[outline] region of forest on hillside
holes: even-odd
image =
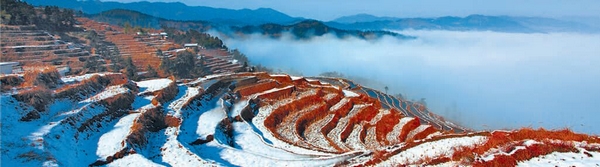
[[[36,8],[25,2],[16,0],[1,0],[0,4],[2,4],[2,9],[0,12],[0,17],[2,24],[13,25],[36,25],[39,29],[43,29],[51,31],[70,31],[78,29],[73,26],[76,23],[75,16],[77,13],[72,10],[68,9],[62,9],[55,6],[47,6],[39,8]]]

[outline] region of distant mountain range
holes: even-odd
[[[326,34],[333,34],[339,38],[354,37],[368,40],[377,39],[386,35],[402,39],[411,39],[411,37],[388,31],[376,30],[344,30],[331,27],[326,25],[322,22],[314,20],[307,20],[292,24],[279,24],[273,23],[257,25],[236,26],[220,23],[216,23],[205,21],[184,21],[170,20],[156,17],[146,14],[140,12],[122,9],[116,9],[94,14],[86,14],[86,16],[94,20],[122,26],[126,23],[135,26],[159,29],[163,26],[172,27],[183,30],[193,29],[204,32],[211,30],[216,30],[229,37],[233,38],[242,37],[246,35],[258,33],[273,38],[278,38],[285,34],[291,34],[296,39],[309,39],[316,36],[322,36]]]
[[[401,18],[391,17],[380,17],[368,14],[366,14],[362,13],[362,14],[353,15],[349,16],[344,16],[331,21],[332,22],[347,24],[363,22],[385,21],[392,21],[400,19]]]
[[[600,32],[600,24],[593,25],[580,20],[570,19],[569,21],[549,18],[533,17],[494,16],[476,15],[471,15],[464,17],[455,17],[449,16],[433,18],[412,18],[380,17],[367,14],[359,14],[350,16],[345,16],[325,23],[326,26],[342,30],[365,30],[369,31],[414,29],[419,30],[440,30],[463,31],[486,31],[530,33],[565,32],[580,32],[593,33]],[[43,6],[50,5],[82,11],[87,14],[96,14],[117,9],[123,9],[137,11],[158,18],[175,21],[186,21],[195,25],[200,21],[204,24],[210,23],[214,26],[233,26],[237,27],[252,26],[258,26],[266,24],[293,25],[307,19],[296,17],[292,17],[281,12],[268,8],[260,8],[255,10],[245,9],[238,10],[215,8],[200,6],[188,6],[179,2],[134,2],[130,3],[108,2],[93,0],[82,1],[76,0],[24,0],[36,6]],[[156,27],[156,20],[149,26]]]
[[[110,2],[105,2],[97,0],[89,0],[85,1],[73,0],[24,0],[35,6],[55,6],[72,9],[89,14],[96,14],[115,9],[124,9],[142,12],[152,16],[171,20],[190,21],[198,21],[200,20],[232,25],[257,25],[269,23],[284,24],[290,24],[304,19],[301,18],[295,18],[275,10],[268,8],[260,8],[255,10],[245,9],[238,10],[215,8],[200,6],[188,6],[179,2],[134,2],[130,3]]]
[[[434,18],[407,18],[381,17],[365,14],[357,14],[359,15],[345,16],[326,23],[327,25],[342,29],[379,30],[385,29],[394,30],[414,29],[421,30],[441,30],[464,31],[488,31],[511,32],[520,32],[524,33],[541,32],[600,32],[600,27],[594,27],[590,25],[573,21],[567,21],[549,18],[537,17],[522,17],[498,16],[470,15],[466,17],[450,17],[450,16]]]
[[[314,36],[322,36],[326,34],[330,34],[334,35],[339,38],[345,38],[350,36],[368,40],[374,39],[378,39],[384,36],[392,36],[401,39],[413,39],[414,37],[407,36],[400,34],[388,31],[376,30],[346,30],[334,28],[326,25],[322,22],[315,20],[306,20],[292,25],[269,24],[265,24],[257,26],[232,27],[233,33],[229,33],[232,35],[243,34],[254,34],[259,33],[274,38],[278,38],[287,33],[291,34],[298,39],[309,39]]]

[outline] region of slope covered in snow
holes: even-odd
[[[504,165],[535,166],[556,165],[597,166],[600,160],[600,137],[572,133],[567,130],[554,131],[526,129],[510,131],[474,132],[445,120],[429,111],[425,106],[393,97],[375,90],[363,87],[343,79],[291,77],[287,75],[271,75],[264,73],[242,73],[211,75],[191,82],[179,84],[169,79],[158,79],[136,82],[124,79],[121,73],[105,73],[61,78],[62,84],[55,89],[21,88],[15,93],[2,93],[1,98],[2,135],[1,166],[226,166],[391,166],[414,165],[453,166],[461,165],[486,166]]]

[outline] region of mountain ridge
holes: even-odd
[[[164,26],[171,27],[176,27],[181,30],[194,29],[204,32],[211,30],[215,30],[228,37],[239,37],[256,33],[275,38],[281,37],[282,33],[290,33],[297,39],[310,39],[316,36],[321,36],[327,34],[332,34],[340,38],[344,38],[350,36],[367,40],[378,39],[386,35],[402,39],[413,39],[414,37],[407,36],[393,32],[376,30],[371,31],[351,30],[344,30],[331,27],[320,21],[314,20],[305,20],[289,24],[281,24],[271,23],[258,25],[234,26],[226,24],[215,23],[206,21],[182,21],[170,20],[156,17],[137,11],[122,9],[114,9],[97,14],[85,15],[97,21],[106,22],[122,26],[124,23],[128,23],[132,26],[148,27],[158,29]]]
[[[407,29],[426,30],[474,31],[491,31],[517,33],[536,33],[567,32],[600,33],[600,27],[577,21],[538,17],[502,16],[490,16],[474,14],[463,17],[446,16],[425,18],[425,17],[408,18],[392,17],[381,17],[362,13],[354,15],[345,16],[326,22],[326,25],[339,29],[352,30],[403,30]],[[170,20],[183,21],[206,21],[223,25],[243,27],[248,25],[255,26],[272,23],[286,25],[297,23],[307,19],[299,17],[292,17],[286,14],[270,8],[246,9],[241,9],[237,10],[222,8],[215,8],[203,6],[189,6],[180,2],[147,2],[147,1],[124,3],[116,2],[105,2],[97,0],[84,1],[70,0],[56,1],[34,0],[26,0],[26,2],[36,5],[53,5],[76,10],[80,10],[88,14],[96,14],[114,9],[125,9],[137,11],[153,16]]]
[[[375,30],[385,29],[396,30],[414,29],[419,30],[440,30],[463,31],[491,31],[506,32],[529,33],[567,32],[576,32],[595,33],[600,32],[600,28],[594,27],[584,23],[573,21],[567,21],[558,19],[541,17],[500,16],[493,16],[474,14],[463,17],[448,16],[436,17],[418,17],[412,18],[390,17],[381,17],[365,14],[344,16],[325,23],[330,26],[342,29]]]
[[[153,16],[170,20],[191,21],[208,21],[231,24],[232,25],[255,25],[269,23],[273,23],[286,24],[294,22],[301,19],[292,17],[278,11],[269,8],[247,9],[241,9],[237,10],[221,8],[215,8],[203,6],[189,6],[180,2],[149,2],[145,1],[125,3],[115,2],[105,2],[96,0],[86,1],[69,0],[59,1],[31,0],[25,0],[29,3],[36,6],[55,6],[82,11],[88,14],[96,14],[114,9],[125,9],[137,11]]]

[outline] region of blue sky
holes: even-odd
[[[267,0],[147,0],[151,1],[176,2],[182,2],[192,6],[206,6],[223,8],[240,9],[246,8],[253,9],[264,7],[272,8],[280,11],[292,16],[310,18],[322,20],[331,20],[343,16],[361,13],[366,13],[381,16],[412,17],[458,16],[465,16],[471,14],[500,15],[527,16],[562,17],[570,16],[600,17],[600,0],[574,0],[570,1],[560,0],[496,0],[492,1],[470,0],[416,0],[412,1],[400,0],[373,0],[369,1],[363,0],[287,0],[283,1]],[[130,2],[141,1],[139,0],[110,0],[108,1]]]

